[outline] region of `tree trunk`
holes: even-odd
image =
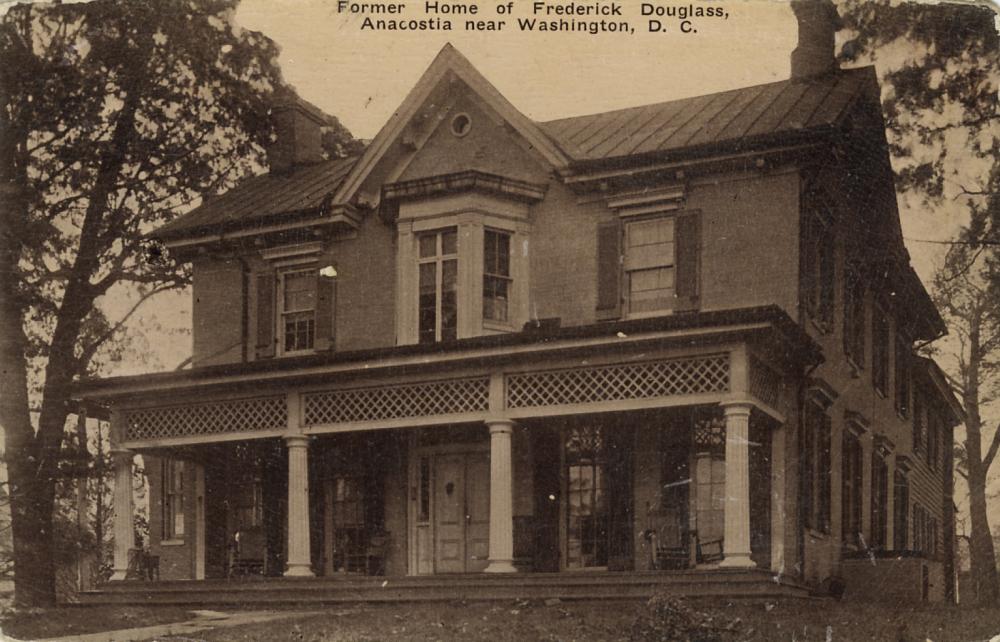
[[[980,325],[981,318],[978,310],[971,316],[969,338],[970,352],[968,361],[964,399],[967,414],[966,423],[966,444],[970,513],[970,556],[971,570],[979,604],[995,604],[1000,596],[1000,583],[997,572],[995,551],[987,514],[986,484],[987,472],[983,463],[979,386],[982,360]]]

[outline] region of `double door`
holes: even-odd
[[[433,457],[434,465],[433,485],[434,491],[434,573],[471,573],[483,571],[488,564],[489,540],[489,460],[487,452],[471,452],[467,453],[439,453]]]

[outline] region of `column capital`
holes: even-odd
[[[110,454],[115,462],[124,463],[131,463],[135,455],[135,451],[124,448],[117,447],[110,449]]]
[[[749,416],[753,408],[753,404],[747,401],[741,400],[734,400],[730,401],[725,401],[720,404],[724,411],[725,416]]]
[[[513,420],[506,418],[497,417],[493,418],[487,418],[484,422],[489,429],[490,434],[503,433],[511,433],[515,423]]]
[[[295,434],[297,435],[288,435],[284,436],[285,441],[288,448],[308,448],[310,439],[308,435]]]

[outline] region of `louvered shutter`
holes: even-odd
[[[273,271],[257,273],[256,280],[256,297],[257,305],[256,324],[257,328],[256,353],[256,358],[269,358],[275,356],[275,276]]]
[[[621,224],[618,220],[598,224],[597,231],[597,311],[599,319],[611,319],[620,317],[621,297],[620,289],[621,279]]]
[[[334,349],[336,296],[336,279],[332,277],[317,275],[317,289],[315,338],[314,345],[317,351]]]
[[[678,215],[676,225],[675,235],[676,243],[675,247],[676,259],[675,289],[677,300],[676,311],[690,311],[698,309],[699,305],[700,260],[701,246],[700,213],[690,212]]]

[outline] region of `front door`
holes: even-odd
[[[459,453],[455,454],[438,454],[435,458],[434,491],[435,523],[435,573],[447,573],[480,572],[485,569],[488,563],[489,521],[489,462],[487,453]]]

